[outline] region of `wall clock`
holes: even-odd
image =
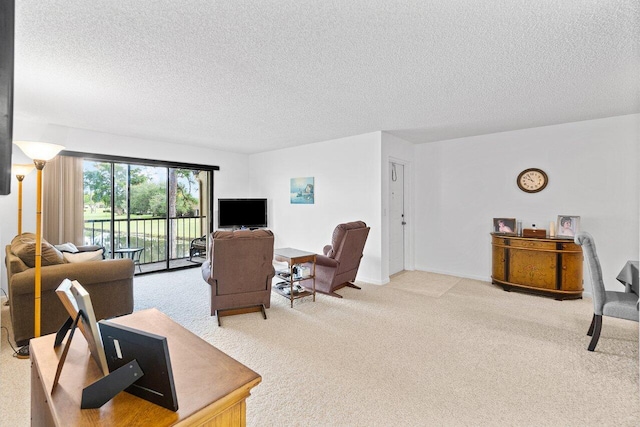
[[[530,168],[523,171],[518,175],[517,180],[517,184],[519,188],[523,191],[530,193],[535,193],[543,190],[547,186],[548,182],[548,177],[546,173],[540,169],[536,168]]]

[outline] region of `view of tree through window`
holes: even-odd
[[[112,246],[116,249],[127,247],[143,248],[141,263],[149,263],[188,257],[190,240],[202,235],[201,225],[200,184],[197,170],[84,160],[84,202],[85,244],[97,244],[105,247],[110,254]]]

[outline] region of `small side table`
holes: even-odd
[[[287,262],[289,267],[289,277],[279,274],[278,273],[277,277],[289,283],[289,293],[288,295],[282,290],[276,287],[272,288],[278,293],[290,299],[291,308],[293,305],[293,300],[312,295],[314,303],[316,294],[315,281],[315,276],[316,254],[314,253],[291,248],[274,249],[274,256],[276,261]],[[293,271],[294,266],[305,263],[312,263],[312,268],[311,275],[295,279]],[[294,282],[302,282],[308,280],[312,280],[312,291],[308,291],[305,286],[305,291],[294,293]]]
[[[133,247],[133,248],[126,247],[124,248],[119,248],[113,251],[115,255],[119,258],[123,258],[127,257],[133,260],[135,267],[136,265],[141,273],[141,269],[140,258],[142,252],[144,248]]]

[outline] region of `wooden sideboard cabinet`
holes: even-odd
[[[496,233],[492,233],[492,283],[502,286],[506,292],[515,289],[538,293],[553,297],[558,300],[576,298],[582,298],[583,286],[583,256],[581,247],[572,241],[565,238],[530,238]]]

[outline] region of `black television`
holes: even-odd
[[[267,199],[259,198],[250,198],[240,199],[237,198],[233,199],[218,199],[218,227],[223,228],[240,228],[267,227]]]

